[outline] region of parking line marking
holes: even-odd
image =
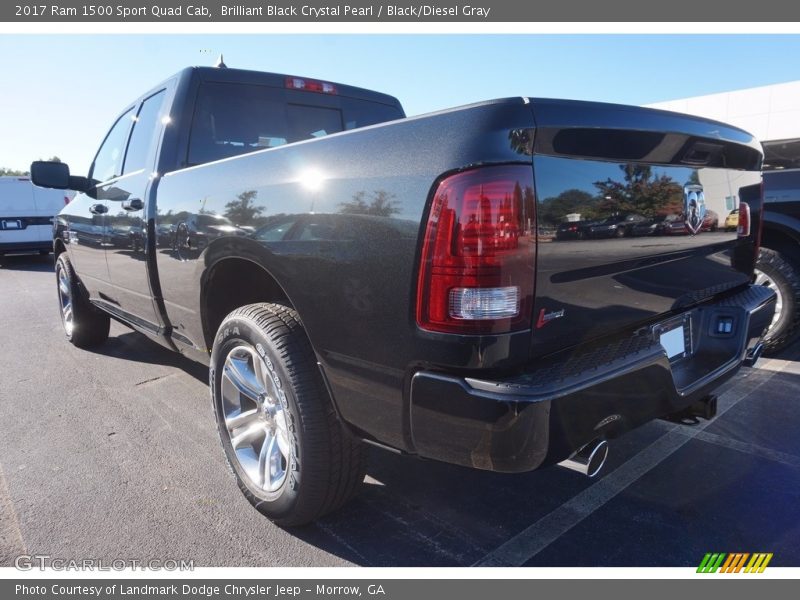
[[[452,551],[444,545],[440,543],[435,539],[411,527],[411,523],[400,515],[396,514],[389,508],[378,506],[373,506],[372,508],[389,519],[402,526],[403,530],[411,539],[419,541],[422,545],[426,546],[436,554],[447,558],[454,561],[457,565],[461,564],[463,557],[463,552],[457,550]]]
[[[361,564],[358,566],[369,567],[373,566],[369,559],[357,550],[357,549],[347,542],[345,538],[339,535],[328,525],[320,521],[315,524],[318,528],[330,536],[361,560]]]
[[[616,469],[522,531],[476,562],[473,566],[522,566],[540,552],[658,465],[694,438],[713,421],[706,421],[685,432],[679,432],[680,425],[674,425],[664,434]],[[742,382],[744,388],[717,411],[720,416],[764,385],[780,372],[781,366],[776,365],[763,380],[752,386],[747,386],[748,381]]]
[[[776,462],[795,468],[800,468],[800,457],[787,453],[771,449],[760,445],[743,442],[725,437],[717,434],[704,431],[698,431],[693,437],[705,442]],[[684,435],[690,435],[691,429],[685,430],[680,428],[678,432]]]
[[[766,362],[763,366],[759,366],[759,369],[779,372],[783,372],[791,374],[800,375],[800,363],[790,360],[776,359]]]
[[[380,488],[374,492],[387,501],[388,504],[400,507],[412,513],[416,513],[421,518],[427,521],[447,534],[458,539],[462,543],[468,545],[474,550],[478,552],[486,552],[490,549],[482,544],[471,535],[464,531],[464,530],[422,507],[413,506],[413,504],[394,494],[387,492],[384,488]]]
[[[3,472],[2,465],[0,465],[0,566],[12,566],[14,558],[26,552],[24,543],[15,510],[10,495]]]

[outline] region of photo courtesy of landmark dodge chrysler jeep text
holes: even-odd
[[[495,100],[408,119],[396,99],[372,91],[298,77],[221,68],[187,68],[124,107],[101,144],[87,176],[72,176],[64,163],[34,162],[31,179],[38,185],[79,192],[57,217],[54,232],[58,294],[67,339],[80,348],[104,342],[111,317],[210,367],[211,396],[223,449],[242,491],[259,510],[282,525],[304,524],[342,505],[363,481],[363,441],[413,455],[486,470],[521,472],[559,463],[592,476],[603,466],[609,440],[654,418],[714,414],[714,389],[760,353],[760,336],[773,317],[775,293],[752,283],[761,223],[761,148],[747,132],[719,123],[662,111],[587,102],[518,98]],[[656,237],[624,235],[554,238],[562,221],[600,223],[622,214],[654,220],[671,214],[685,222],[686,234]],[[707,231],[699,225],[733,190],[742,199],[737,232]]]

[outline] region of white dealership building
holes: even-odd
[[[700,116],[732,124],[749,132],[762,142],[765,152],[765,170],[800,168],[800,80],[784,83],[656,103],[648,106]]]
[[[667,101],[647,105],[651,107],[705,117],[734,125],[751,133],[762,143],[765,153],[764,170],[776,170],[800,167],[800,80],[784,83]],[[720,199],[710,207],[722,215],[739,205],[735,187],[729,182],[725,186],[734,188],[723,193],[707,194],[707,197],[724,198],[724,204]],[[703,181],[703,185],[708,190],[724,182]]]

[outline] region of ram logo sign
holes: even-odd
[[[706,553],[697,570],[698,573],[763,573],[767,567],[773,556],[773,553]]]
[[[685,225],[690,234],[694,235],[700,232],[707,212],[703,188],[700,184],[687,184],[684,188],[684,211]]]

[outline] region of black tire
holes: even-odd
[[[58,257],[55,268],[60,314],[66,337],[74,345],[81,348],[89,348],[103,343],[109,337],[110,321],[109,316],[93,306],[89,301],[86,293],[79,281],[73,269],[66,253],[61,253]],[[69,302],[69,317],[66,309]]]
[[[347,431],[339,419],[318,368],[315,355],[296,311],[280,304],[259,303],[242,307],[229,314],[220,326],[213,345],[210,368],[210,383],[213,409],[221,442],[229,465],[241,490],[255,508],[280,526],[296,526],[306,524],[342,506],[357,492],[365,476],[363,444]],[[268,403],[281,414],[283,444],[287,444],[287,454],[276,455],[276,471],[285,473],[282,480],[270,481],[273,462],[269,449],[265,450],[269,439],[278,439],[277,418],[269,416]],[[234,382],[232,361],[242,364],[243,360],[253,367],[256,386],[262,385],[263,393],[244,392]],[[259,447],[258,440],[233,446],[232,437],[239,438],[241,430],[258,432],[259,427],[266,427],[267,433]],[[229,430],[235,418],[244,416],[244,412],[258,414],[258,422],[251,416],[247,422]],[[257,394],[261,399],[260,404],[250,398]],[[253,469],[257,469],[259,481],[255,481]],[[257,468],[250,455],[257,457]],[[270,399],[271,394],[278,396],[278,400]]]
[[[768,329],[763,338],[765,354],[773,355],[786,347],[797,338],[800,333],[800,270],[797,265],[780,252],[767,248],[762,248],[755,268],[762,272],[781,295],[782,305],[780,312]]]

